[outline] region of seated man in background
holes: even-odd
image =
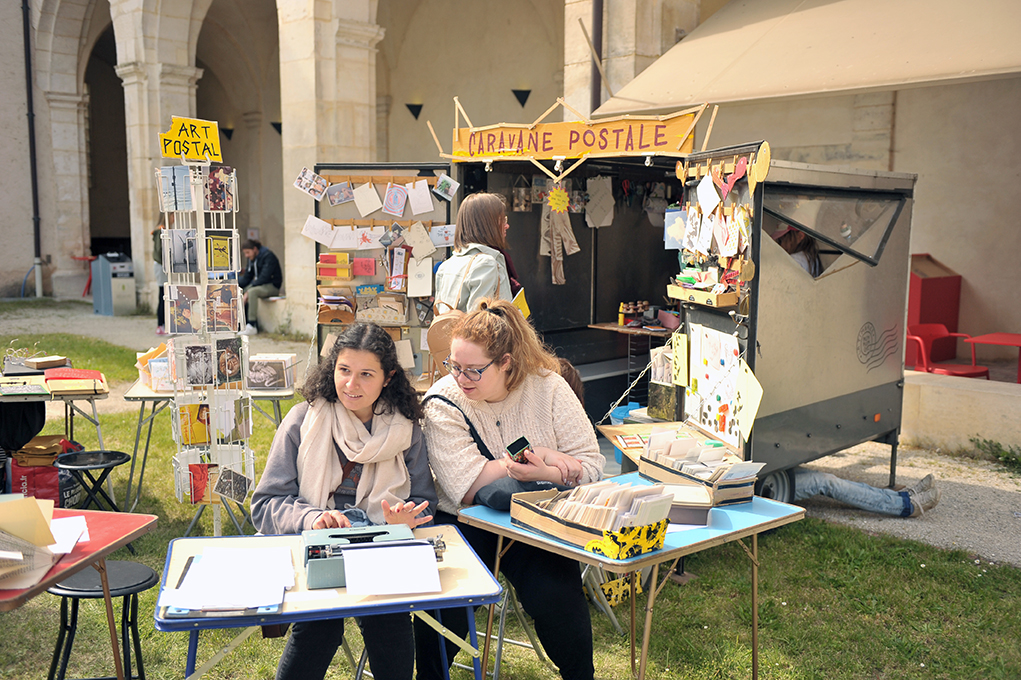
[[[241,333],[247,335],[255,335],[258,331],[258,299],[278,295],[282,282],[282,271],[278,260],[274,253],[263,246],[258,240],[248,239],[241,246],[242,252],[248,261],[246,268],[239,278],[238,283],[244,292],[243,297],[245,308],[246,327]]]

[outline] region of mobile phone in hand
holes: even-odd
[[[525,451],[534,453],[529,442],[526,437],[522,436],[507,446],[506,449],[509,456],[515,463],[527,464],[528,460],[525,454]]]

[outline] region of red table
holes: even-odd
[[[1017,382],[1021,384],[1021,333],[1014,333],[998,332],[965,339],[965,342],[979,344],[983,344],[1005,346],[1013,346],[1019,348],[1019,361]]]
[[[91,540],[85,543],[78,543],[70,554],[64,555],[37,585],[24,589],[0,589],[0,611],[13,610],[57,583],[91,565],[99,571],[102,581],[112,648],[117,678],[123,680],[124,676],[105,565],[105,557],[117,549],[154,529],[158,518],[153,515],[67,509],[54,509],[54,518],[84,515]]]

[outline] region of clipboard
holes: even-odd
[[[284,593],[281,592],[281,603],[255,608],[231,609],[188,609],[168,606],[164,608],[164,618],[212,618],[241,617],[278,614],[282,608]],[[192,564],[201,559],[201,554],[188,557],[184,568],[174,588],[180,588]]]

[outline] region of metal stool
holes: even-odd
[[[106,566],[111,598],[123,597],[121,628],[121,641],[125,678],[143,680],[145,677],[137,624],[138,594],[155,586],[159,581],[157,574],[149,567],[135,562],[106,560]],[[79,599],[100,599],[104,598],[100,574],[90,566],[50,588],[47,592],[61,597],[61,624],[48,676],[48,680],[63,680],[76,633]],[[133,643],[138,670],[137,676],[132,674],[130,643]],[[91,680],[114,680],[115,676],[105,676]],[[71,604],[70,617],[68,621],[68,604],[69,600]]]
[[[97,450],[72,452],[59,455],[54,464],[58,469],[68,470],[81,484],[89,498],[81,509],[87,509],[93,502],[100,511],[104,509],[97,496],[97,492],[105,499],[111,510],[119,512],[121,510],[101,486],[107,478],[114,467],[128,462],[132,458],[128,454],[118,451]],[[97,480],[90,472],[95,470],[102,470]]]

